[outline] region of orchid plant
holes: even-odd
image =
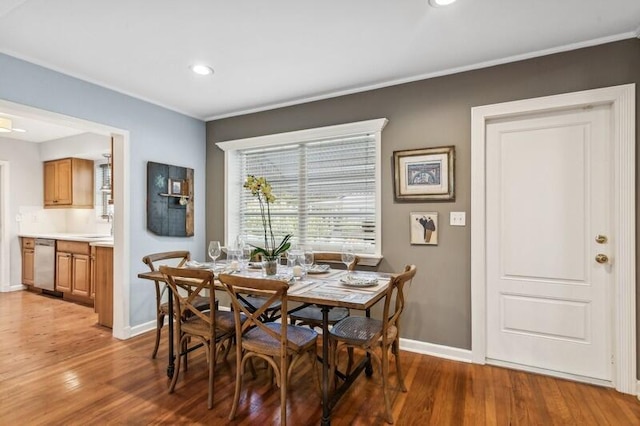
[[[272,188],[268,181],[263,177],[256,177],[253,175],[248,175],[243,187],[247,189],[258,199],[261,215],[264,233],[264,247],[260,247],[253,245],[254,249],[251,255],[261,254],[265,260],[277,260],[279,256],[290,248],[290,244],[289,240],[292,238],[292,234],[287,234],[276,247],[276,241],[272,229],[270,210],[270,206],[276,199],[272,192]]]

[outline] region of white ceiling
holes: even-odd
[[[433,8],[424,0],[234,0],[201,0],[179,1],[157,0],[56,0],[0,0],[0,51],[204,120],[228,116],[344,94],[591,45],[638,36],[640,28],[640,0],[460,0],[448,7]],[[215,68],[214,76],[203,77],[192,74],[188,67],[195,62],[203,62]]]
[[[38,143],[67,137],[85,133],[85,131],[78,128],[67,126],[42,120],[37,118],[27,117],[18,112],[14,113],[9,107],[0,107],[0,117],[7,118],[12,121],[12,128],[27,130],[25,133],[20,132],[0,133],[0,138],[12,139]],[[6,112],[11,111],[11,113]]]

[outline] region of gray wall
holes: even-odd
[[[213,121],[207,124],[207,239],[223,239],[223,211],[224,154],[213,143],[221,141],[384,117],[390,120],[383,132],[382,165],[383,186],[382,191],[383,253],[385,257],[379,269],[398,271],[406,262],[418,265],[418,273],[408,293],[409,304],[403,322],[402,337],[427,342],[467,349],[471,349],[470,258],[470,227],[450,227],[448,222],[449,211],[470,211],[470,109],[475,106],[630,83],[640,84],[640,39],[632,39],[619,42],[508,64],[264,112]],[[456,145],[456,201],[440,203],[397,203],[393,201],[392,152],[398,150],[439,146]],[[435,211],[440,214],[439,246],[410,246],[409,241],[409,213],[413,211]]]
[[[131,260],[130,277],[129,307],[131,327],[155,319],[155,300],[154,291],[149,283],[138,279],[136,274],[146,268],[141,261],[143,256],[152,252],[174,250],[190,250],[195,258],[204,259],[205,239],[205,139],[206,131],[204,122],[131,97],[0,53],[0,99],[17,103],[130,131],[130,147],[125,155],[129,162],[130,170],[129,181],[124,183],[130,188],[130,246],[126,247],[124,252],[114,254]],[[152,161],[193,168],[195,175],[195,209],[194,216],[195,236],[188,238],[157,237],[146,230],[146,161]]]

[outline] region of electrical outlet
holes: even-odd
[[[453,226],[466,226],[466,212],[450,212],[450,225]]]

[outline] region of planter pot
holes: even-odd
[[[262,263],[263,269],[266,276],[273,276],[277,274],[277,270],[278,262],[277,260],[264,260]]]

